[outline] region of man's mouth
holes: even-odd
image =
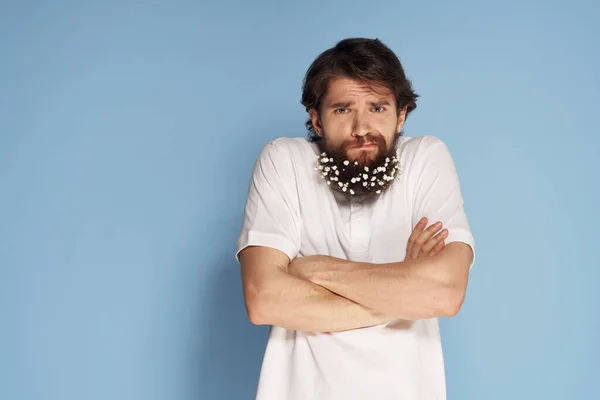
[[[364,143],[360,145],[353,146],[350,148],[354,148],[358,149],[363,148],[367,148],[376,147],[377,145],[377,144],[373,142],[368,142],[370,143]]]

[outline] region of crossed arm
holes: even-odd
[[[384,264],[360,263],[327,256],[311,256],[298,258],[291,261],[283,252],[268,247],[252,246],[240,251],[240,257],[245,304],[251,322],[258,325],[274,325],[291,329],[315,332],[333,332],[376,325],[396,319],[412,320],[444,316],[453,316],[459,311],[465,296],[469,270],[473,255],[470,245],[460,242],[450,242],[438,253],[432,256]]]
[[[239,253],[245,302],[250,320],[256,324],[274,325],[291,329],[316,332],[331,332],[376,325],[398,319],[412,320],[455,315],[461,307],[465,295],[469,269],[474,256],[470,245],[455,240],[448,243],[439,252],[423,257],[407,257],[405,261],[385,264],[359,263],[320,255],[290,259],[285,253],[267,245],[247,247]],[[456,228],[468,229],[456,168],[446,144],[434,137],[427,136],[406,144],[406,157],[405,182],[408,193],[412,193],[412,217],[428,216]],[[249,243],[248,231],[265,232],[267,237],[290,235],[296,251],[301,241],[297,227],[301,225],[295,192],[294,170],[287,151],[273,143],[264,148],[255,167],[249,191],[241,245]]]

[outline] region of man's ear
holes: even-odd
[[[396,132],[400,132],[404,123],[406,119],[406,116],[408,105],[405,105],[400,111],[399,115],[398,113],[397,127]]]
[[[318,136],[321,137],[323,136],[323,129],[318,112],[315,108],[311,108],[308,112],[314,129]]]

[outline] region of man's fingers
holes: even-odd
[[[411,254],[412,252],[412,248],[416,240],[423,231],[427,223],[427,218],[423,217],[417,224],[415,227],[408,240],[407,249],[406,254]]]
[[[447,229],[444,229],[438,233],[424,244],[422,247],[421,252],[425,254],[429,254],[439,243],[439,242],[444,240],[447,237],[448,233]]]
[[[443,249],[445,245],[445,241],[443,240],[437,243],[429,254],[429,256],[432,256],[436,254]]]
[[[442,226],[441,222],[438,221],[430,226],[426,229],[418,236],[414,242],[410,253],[412,258],[417,258],[422,250],[423,245],[429,241],[432,237]]]

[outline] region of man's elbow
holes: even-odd
[[[248,320],[254,325],[260,326],[262,325],[266,325],[265,318],[256,310],[252,309],[248,309],[247,316],[248,314]]]
[[[261,308],[260,301],[252,296],[245,295],[245,307],[248,319],[253,325],[263,325],[265,319]]]
[[[453,317],[457,315],[460,311],[464,302],[465,298],[465,290],[462,288],[455,288],[449,292],[446,297],[441,310],[442,314],[447,317]]]
[[[247,293],[244,297],[246,310],[249,321],[254,325],[270,325],[269,308],[265,300],[264,296],[262,296],[258,293]]]

